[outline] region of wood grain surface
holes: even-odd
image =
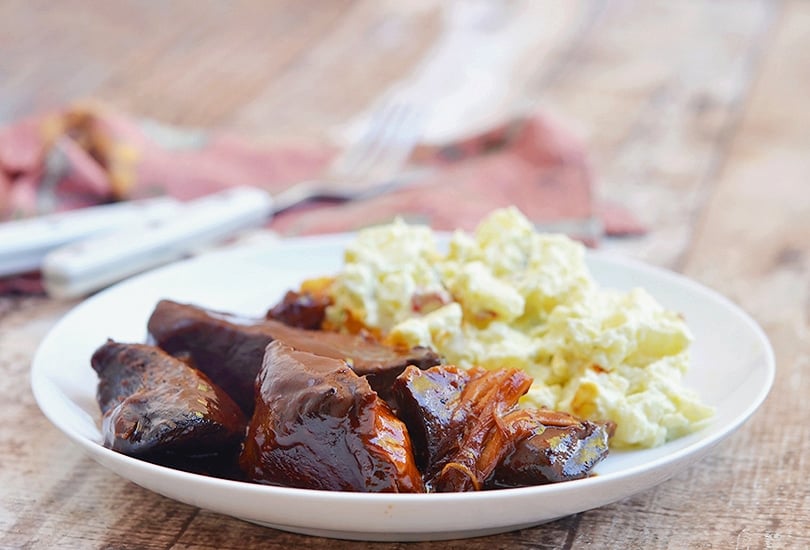
[[[0,298],[0,548],[467,548],[810,548],[810,399],[810,61],[810,3],[802,0],[648,1],[581,0],[562,3],[543,0],[531,8],[538,17],[537,46],[514,79],[525,95],[575,123],[589,144],[602,196],[630,206],[652,230],[643,238],[607,241],[605,248],[682,272],[735,300],[763,326],[776,351],[777,374],[774,388],[759,413],[704,460],[656,488],[608,506],[521,531],[466,541],[403,544],[355,543],[300,536],[264,528],[165,499],[117,477],[84,456],[41,416],[29,389],[28,371],[37,344],[71,305],[42,298]],[[0,5],[0,123],[90,96],[139,115],[171,122],[238,132],[256,138],[324,139],[326,129],[354,115],[415,66],[441,32],[440,2],[417,2],[326,0],[119,2],[5,0]]]

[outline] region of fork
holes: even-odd
[[[412,151],[419,134],[419,114],[412,104],[389,100],[372,114],[370,125],[361,138],[334,161],[320,178],[301,182],[271,198],[266,191],[255,188],[234,188],[185,203],[181,210],[156,221],[145,221],[134,226],[71,244],[48,253],[42,263],[43,282],[50,296],[68,298],[85,294],[139,272],[185,256],[191,251],[210,245],[246,228],[260,225],[275,214],[311,199],[355,200],[386,192],[413,179],[397,173]]]
[[[313,199],[322,199],[338,201],[360,200],[390,191],[412,180],[405,174],[398,174],[399,170],[407,160],[416,144],[420,134],[422,119],[420,111],[413,103],[399,99],[391,99],[383,102],[382,106],[373,110],[368,127],[360,138],[334,160],[320,177],[299,182],[274,196],[273,210],[276,214]]]

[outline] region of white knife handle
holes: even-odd
[[[179,206],[179,202],[166,196],[161,198],[132,201],[96,206],[42,216],[23,220],[0,223],[0,276],[15,274],[38,269],[45,255],[59,246],[110,230],[116,227],[144,220],[153,220],[171,215]]]
[[[273,202],[269,193],[255,188],[239,187],[187,202],[171,218],[132,225],[125,229],[56,249],[45,258],[42,268],[44,286],[51,297],[70,298],[86,294],[140,272],[181,258],[196,248],[221,240],[243,229],[260,225],[272,215]]]

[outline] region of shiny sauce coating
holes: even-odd
[[[415,464],[410,440],[405,426],[371,388],[366,380],[355,373],[344,361],[296,350],[280,341],[274,341],[268,347],[256,384],[256,409],[250,422],[240,462],[241,467],[251,481],[303,488],[345,491],[388,492],[420,492],[424,490],[421,476]]]

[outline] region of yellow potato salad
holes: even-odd
[[[359,325],[379,333],[391,344],[430,346],[452,363],[464,367],[478,365],[488,368],[521,368],[535,378],[525,403],[566,411],[584,418],[617,422],[612,447],[654,447],[702,427],[714,412],[680,381],[689,366],[690,331],[678,313],[665,309],[642,289],[622,292],[600,288],[588,273],[583,245],[564,236],[536,233],[531,223],[515,207],[495,211],[471,234],[455,232],[446,251],[440,250],[430,228],[398,222],[361,231],[345,253],[345,264],[332,285],[333,304],[326,313],[331,326]]]

